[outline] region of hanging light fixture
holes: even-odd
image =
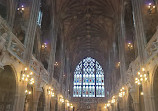
[[[111,102],[113,105],[116,101],[116,97],[114,96],[113,96]]]
[[[33,85],[35,82],[33,76],[32,78],[33,72],[29,72],[28,69],[29,68],[24,68],[23,72],[22,70],[21,73],[21,81],[23,81],[29,83],[31,85]]]
[[[47,90],[48,95],[51,95],[49,96],[54,97],[55,95],[54,91],[53,93],[53,88],[49,87]]]
[[[71,103],[70,108],[74,109],[73,108],[73,105]]]
[[[56,63],[53,65],[58,66],[59,65],[58,62],[54,62]]]
[[[27,95],[31,95],[31,91],[27,90],[25,90],[25,94]]]
[[[47,43],[43,43],[42,46],[42,48],[43,50],[47,48]]]
[[[144,94],[144,92],[141,92],[140,95],[143,96]]]
[[[139,72],[137,73],[137,77],[135,78],[135,82],[137,85],[141,85],[142,83],[147,81],[149,76],[149,72],[144,70],[146,69],[144,68],[142,68],[141,72]]]
[[[127,45],[129,50],[132,50],[133,48],[133,44],[129,42],[128,45]]]
[[[16,9],[21,13],[23,13],[25,9],[24,6],[25,5],[22,5],[18,8]]]
[[[62,103],[64,103],[64,99],[63,96],[60,96],[59,101]]]
[[[148,5],[148,13],[151,14],[155,13],[156,9],[156,6],[154,4],[150,3]]]
[[[121,98],[125,96],[125,88],[123,86],[120,90],[119,97],[121,97]]]

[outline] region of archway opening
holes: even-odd
[[[33,95],[34,97],[33,92],[34,94],[33,90],[34,92],[33,87],[33,86],[29,84],[27,86],[27,90],[31,91],[33,93],[29,94],[26,94],[25,99],[24,107],[24,111],[30,111],[33,107],[33,103],[32,105],[33,101]]]
[[[139,88],[139,105],[140,111],[145,111],[145,106],[144,99],[144,95],[142,94],[143,90],[142,84]]]
[[[7,0],[0,0],[0,16],[2,16],[5,20],[7,17]]]
[[[128,98],[128,107],[129,111],[134,111],[134,106],[133,99],[131,93],[129,93]]]
[[[155,72],[153,84],[153,88],[154,98],[155,108],[157,111],[158,107],[158,67]]]
[[[14,101],[15,101],[16,87],[16,80],[13,69],[9,66],[5,66],[3,71],[3,69],[0,69],[0,111],[13,111]]]
[[[44,92],[42,92],[39,98],[38,104],[37,111],[44,111],[45,99]]]

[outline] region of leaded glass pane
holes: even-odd
[[[86,57],[88,58],[82,59],[84,60],[80,62],[79,65],[78,64],[74,73],[74,92],[73,96],[76,97],[104,97],[104,73],[102,68],[98,62],[94,59],[90,57]]]

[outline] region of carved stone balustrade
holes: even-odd
[[[25,46],[21,42],[12,32],[12,31],[6,21],[0,16],[0,60],[7,54],[8,54],[16,58],[17,62],[20,62],[24,65],[22,66],[26,66],[25,62],[24,61],[24,53],[26,50]],[[56,94],[62,94],[63,96],[66,95],[69,97],[71,96],[65,93],[65,88],[60,84],[59,83],[56,79],[52,78],[49,77],[51,77],[48,71],[44,68],[43,64],[39,61],[32,55],[29,65],[30,69],[34,72],[34,75],[33,75],[36,82],[34,82],[38,85],[36,86],[43,87],[44,85],[48,85],[52,86],[55,91]],[[0,67],[2,66],[3,68],[3,63],[1,66],[1,60],[0,63]],[[1,52],[3,53],[5,54],[1,54]],[[60,89],[63,88],[63,90]],[[3,57],[1,57],[2,55]]]
[[[155,56],[158,52],[158,28],[157,26],[157,30],[151,39],[148,43],[146,48],[147,52],[147,56],[148,58],[146,59],[149,59]]]
[[[136,61],[132,61],[129,66],[128,70],[126,72],[126,80],[125,78],[126,82],[125,80],[126,84],[130,85],[130,84],[134,83],[135,77],[137,74],[137,73],[140,69],[140,61],[138,56],[135,60]]]
[[[23,58],[24,50],[25,50],[24,46],[12,32],[6,22],[1,16],[0,19],[0,41],[4,41],[4,39],[6,40],[5,44],[4,44],[9,52],[10,53],[18,59],[19,61],[23,62]]]
[[[23,58],[24,50],[25,50],[24,46],[13,33],[10,33],[10,42],[8,47],[8,51],[22,62],[23,62]]]

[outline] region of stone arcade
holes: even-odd
[[[158,111],[158,26],[158,0],[0,0],[0,111]]]

